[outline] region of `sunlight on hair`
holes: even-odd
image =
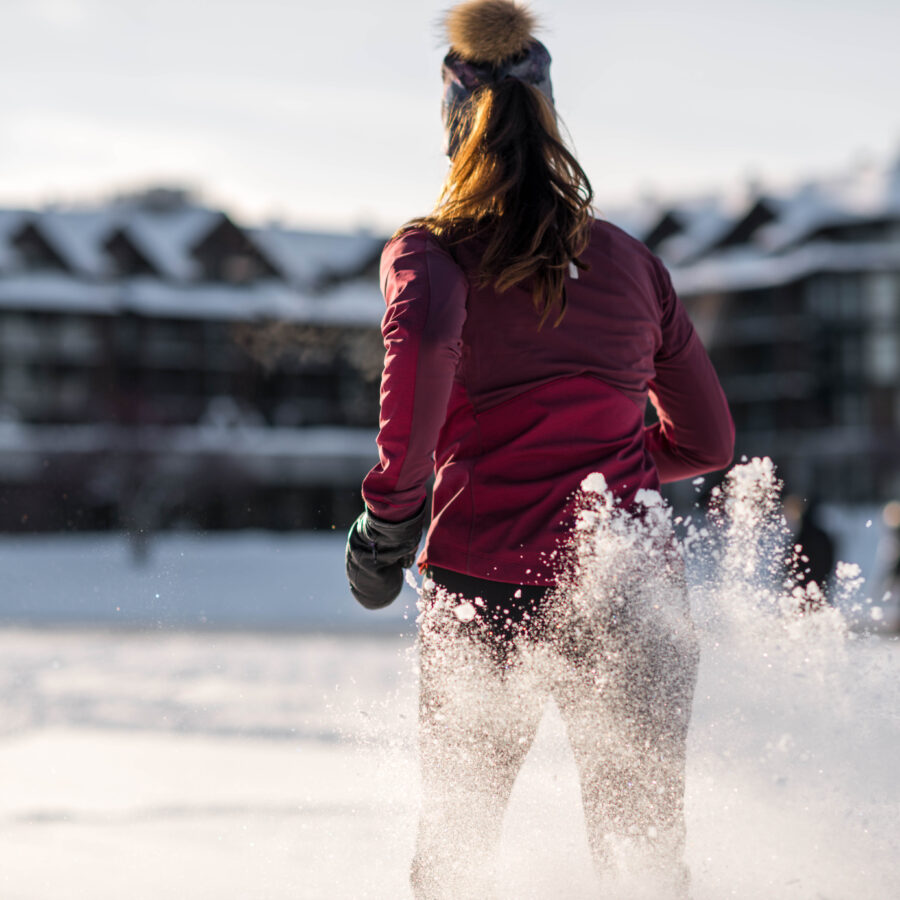
[[[576,266],[590,239],[592,191],[588,178],[561,138],[555,111],[549,100],[536,88],[511,77],[479,88],[452,124],[462,137],[434,211],[402,228],[423,226],[451,247],[473,238],[486,241],[478,275],[482,285],[492,285],[501,292],[521,283],[530,289],[541,327],[556,310],[554,325],[560,322],[565,312],[565,279],[573,262]]]

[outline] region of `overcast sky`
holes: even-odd
[[[305,225],[393,227],[431,207],[447,165],[441,154],[439,67],[444,48],[436,23],[448,3],[425,0],[313,0],[0,0],[0,207],[86,199],[150,183],[189,184],[248,223],[274,218]],[[541,34],[554,59],[552,72],[557,103],[602,207],[616,206],[650,192],[665,196],[737,188],[749,178],[783,182],[840,169],[868,154],[878,160],[900,154],[900,3],[895,0],[679,0],[606,3],[589,0],[541,0],[531,5],[546,26]]]

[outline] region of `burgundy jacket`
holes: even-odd
[[[363,496],[372,513],[395,522],[412,516],[422,507],[432,469],[436,474],[431,525],[420,562],[487,579],[522,584],[553,585],[555,551],[572,530],[575,495],[584,476],[599,470],[623,505],[630,504],[638,490],[725,467],[732,459],[734,431],[728,407],[714,370],[661,262],[645,246],[608,222],[595,221],[588,250],[580,257],[589,267],[566,279],[567,312],[557,328],[551,318],[540,331],[528,286],[501,292],[477,286],[478,246],[474,241],[454,248],[455,258],[424,229],[410,230],[386,244],[381,260],[381,278],[387,309],[381,326],[386,350],[381,392],[379,462],[364,479]],[[648,397],[658,412],[659,423],[645,429],[644,414]]]

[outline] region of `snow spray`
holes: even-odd
[[[886,900],[895,895],[900,847],[897,780],[898,692],[896,643],[851,632],[841,610],[866,602],[858,567],[841,563],[830,604],[816,585],[802,584],[802,562],[781,512],[780,487],[771,460],[757,459],[734,468],[712,495],[707,515],[676,519],[658,494],[643,491],[628,514],[619,508],[599,474],[586,478],[566,572],[539,614],[493,624],[511,638],[497,643],[471,638],[481,621],[480,599],[445,594],[427,581],[419,588],[420,721],[417,742],[393,732],[384,748],[394,770],[412,757],[396,751],[406,739],[422,768],[418,833],[406,828],[396,852],[408,851],[418,898],[619,898],[625,900],[719,899]],[[397,805],[396,784],[386,801]]]

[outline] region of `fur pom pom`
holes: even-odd
[[[465,59],[474,63],[497,64],[525,50],[533,39],[532,33],[536,26],[536,19],[530,11],[509,0],[467,0],[449,10],[444,21],[447,37],[452,49]]]

